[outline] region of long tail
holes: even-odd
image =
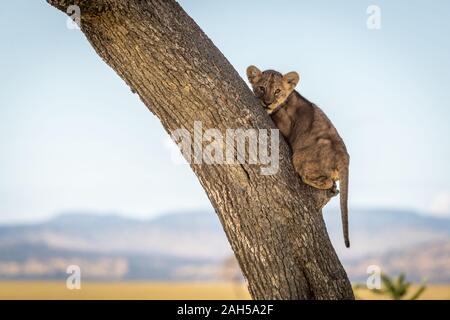
[[[346,248],[350,247],[349,235],[348,218],[348,182],[349,178],[348,165],[344,165],[339,169],[340,183],[340,201],[341,213],[343,232],[344,239]]]

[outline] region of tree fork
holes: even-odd
[[[66,13],[68,6],[77,5],[81,10],[81,30],[101,58],[126,82],[133,92],[137,93],[148,109],[158,117],[167,132],[184,127],[192,134],[194,121],[201,121],[204,128],[216,128],[224,132],[228,128],[275,128],[273,123],[258,104],[249,88],[227,60],[198,26],[174,0],[46,0],[50,4]],[[259,165],[208,165],[190,164],[216,211],[248,284],[251,296],[255,299],[355,299],[350,283],[329,239],[321,212],[324,201],[324,193],[303,184],[293,169],[289,146],[280,138],[280,168],[277,174],[270,176],[261,175]]]

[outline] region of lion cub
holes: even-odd
[[[320,108],[307,100],[294,90],[299,81],[299,75],[295,72],[291,72],[284,75],[276,71],[268,70],[261,72],[256,66],[249,66],[246,71],[255,95],[260,101],[291,147],[293,155],[292,161],[296,171],[305,183],[318,189],[329,189],[333,195],[337,194],[335,181],[340,181],[340,201],[344,238],[346,247],[350,247],[348,231],[348,179],[349,157],[344,142],[331,122]]]

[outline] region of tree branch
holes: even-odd
[[[218,49],[174,0],[86,1],[46,0],[62,11],[70,4],[80,4],[82,30],[100,57],[136,92],[147,107],[160,119],[163,126],[169,133],[184,127],[192,134],[194,121],[201,121],[204,128],[216,128],[223,132],[228,128],[274,128],[274,124],[260,107],[246,84]],[[235,166],[190,164],[206,192],[216,211],[245,277],[248,281],[250,293],[254,299],[354,299],[350,283],[328,237],[319,204],[324,201],[324,193],[302,184],[291,163],[290,151],[286,143],[281,139],[280,148],[280,169],[276,175],[269,176],[261,175],[259,165],[244,164]]]

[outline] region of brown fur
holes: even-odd
[[[294,89],[300,79],[295,71],[284,75],[276,71],[268,70],[261,72],[257,67],[251,66],[247,68],[247,75],[255,94],[271,117],[291,147],[293,155],[292,161],[295,169],[305,183],[319,189],[329,189],[335,196],[336,192],[336,181],[340,180],[340,202],[345,244],[349,248],[348,223],[348,177],[349,157],[344,142],[331,122],[321,109],[303,97]]]

